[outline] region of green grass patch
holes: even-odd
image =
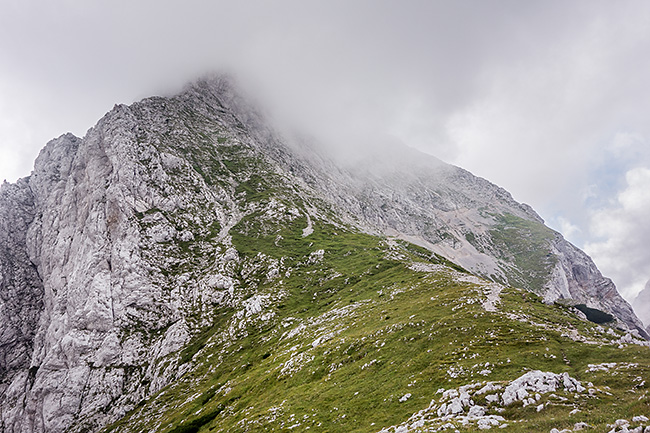
[[[530,290],[540,292],[552,271],[557,259],[550,249],[551,242],[557,234],[540,222],[528,220],[508,214],[498,216],[497,225],[489,232],[496,251],[501,259],[515,266],[504,268],[509,284]]]

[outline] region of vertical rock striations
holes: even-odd
[[[29,187],[27,179],[21,179],[15,184],[4,183],[0,188],[0,391],[2,412],[1,431],[20,431],[15,428],[22,414],[20,409],[29,390],[32,386],[37,369],[29,367],[35,344],[35,337],[43,309],[44,287],[36,267],[29,257],[26,242],[27,232],[34,219],[36,211],[33,194]]]

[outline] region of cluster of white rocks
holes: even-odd
[[[650,425],[648,424],[649,418],[643,415],[634,416],[631,420],[621,419],[617,420],[612,424],[609,425],[611,428],[608,433],[650,433]]]
[[[438,399],[434,398],[428,407],[412,415],[406,422],[399,425],[385,428],[379,433],[406,433],[414,431],[427,431],[432,432],[472,425],[481,430],[507,426],[506,418],[498,414],[504,411],[504,407],[521,401],[524,406],[539,404],[536,410],[541,411],[545,406],[541,403],[542,395],[560,391],[572,393],[582,393],[587,390],[579,381],[564,373],[559,374],[536,370],[528,372],[508,383],[490,382],[482,382],[465,385],[458,388],[438,391],[441,395]],[[479,405],[474,401],[482,397],[486,400],[486,405]]]
[[[508,385],[501,396],[502,403],[507,406],[517,401],[523,401],[525,405],[533,404],[540,399],[539,395],[544,393],[553,392],[558,389],[562,388],[570,392],[576,392],[580,393],[586,390],[579,381],[570,377],[568,373],[557,374],[548,372],[534,371],[530,371],[512,382]]]
[[[638,367],[638,363],[620,363],[610,362],[612,363],[588,364],[587,372],[592,372],[601,371],[608,372],[613,369],[620,369],[624,368],[629,369],[629,368]]]
[[[640,415],[632,417],[631,421],[626,419],[619,419],[607,426],[612,429],[607,432],[609,433],[650,433],[650,425],[648,425],[649,418],[643,415]],[[573,429],[568,429],[568,428],[560,430],[556,428],[551,429],[549,433],[571,433],[587,429],[591,427],[590,425],[584,422],[579,422],[574,425]]]
[[[643,339],[635,329],[631,331],[626,333],[619,338],[615,343],[620,348],[622,348],[629,344],[641,345],[642,346],[650,347],[650,341]]]

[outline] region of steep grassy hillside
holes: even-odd
[[[618,419],[650,414],[647,379],[650,375],[650,349],[632,344],[621,344],[619,333],[580,319],[565,306],[545,305],[534,294],[485,282],[412,245],[374,237],[315,219],[298,218],[261,230],[259,214],[252,213],[232,229],[233,243],[242,256],[240,261],[241,289],[250,292],[241,309],[218,311],[221,320],[195,337],[191,344],[168,359],[185,373],[179,380],[145,401],[104,432],[195,432],[286,431],[373,432],[395,425],[394,431],[431,431],[451,423],[460,430],[474,431],[480,420],[495,419],[496,425],[507,425],[507,431],[546,431],[585,422],[601,431]],[[442,390],[491,381],[503,386],[530,370],[568,374],[586,389],[573,393],[560,387],[556,392],[540,393],[535,402],[487,402],[483,394],[472,399],[488,411],[480,417],[465,420],[468,426],[462,427],[462,416],[438,416],[435,408],[417,426],[401,425],[415,413],[443,400]],[[304,232],[309,223],[313,232]],[[469,413],[469,405],[460,415]]]
[[[193,336],[190,342],[158,364],[159,374],[180,377],[148,398],[103,432],[159,432],[174,433],[272,431],[373,432],[433,431],[450,428],[471,431],[481,428],[507,426],[507,431],[546,431],[573,427],[582,421],[602,432],[618,419],[650,414],[646,377],[650,380],[650,349],[616,330],[581,319],[570,306],[546,305],[534,293],[481,280],[442,257],[404,241],[370,235],[344,221],[339,212],[246,145],[247,136],[206,123],[193,111],[180,118],[191,120],[192,141],[171,136],[161,140],[159,149],[190,162],[185,189],[222,191],[233,198],[231,217],[218,222],[208,216],[214,211],[196,204],[192,212],[194,225],[183,222],[188,216],[179,214],[178,231],[189,224],[194,238],[156,249],[157,256],[173,256],[177,267],[160,268],[170,288],[187,280],[201,280],[215,273],[215,262],[231,284],[222,301],[196,303],[184,308]],[[505,214],[489,234],[504,259],[515,264],[508,275],[526,288],[541,288],[555,263],[546,246],[555,234],[540,223]],[[511,382],[528,372],[538,371],[557,374],[566,373],[581,385],[567,388],[567,382],[515,392],[514,402],[504,394]]]

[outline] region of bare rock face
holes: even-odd
[[[0,380],[0,394],[2,398],[3,416],[14,422],[21,415],[17,407],[25,396],[25,391],[32,386],[36,370],[30,368],[35,336],[43,309],[44,287],[36,267],[28,255],[25,242],[27,231],[36,213],[33,195],[25,179],[21,179],[15,184],[4,183],[0,189]],[[2,423],[3,427],[11,431],[12,424]]]
[[[603,277],[599,270],[588,255],[558,235],[552,244],[551,250],[557,259],[551,278],[547,284],[546,299],[554,300],[561,299],[572,299],[584,304],[588,307],[610,312],[625,323],[630,330],[635,330],[647,338],[648,334],[644,330],[642,322],[636,316],[629,303],[620,296],[614,284],[609,278]]]
[[[196,312],[197,284],[180,247],[210,230],[231,226],[237,217],[230,192],[216,187],[207,188],[204,180],[192,169],[189,161],[162,149],[160,130],[170,131],[169,117],[163,116],[164,101],[154,100],[130,107],[117,106],[81,139],[68,134],[51,141],[40,153],[31,176],[14,185],[4,184],[0,203],[1,275],[0,309],[2,358],[1,375],[3,392],[0,402],[3,431],[28,432],[92,431],[119,417],[151,392],[155,392],[175,378],[177,353],[189,340],[188,316]],[[209,250],[211,263],[218,262],[219,251],[206,240],[201,246]],[[184,100],[177,100],[175,109],[192,106]],[[228,302],[229,295],[220,294],[216,302]],[[229,279],[227,265],[218,270]],[[179,269],[170,277],[169,268]],[[172,182],[171,173],[180,174]]]
[[[398,150],[400,163],[385,168],[380,159],[362,167],[346,165],[317,153],[303,144],[286,145],[238,95],[228,80],[219,77],[198,82],[174,98],[150,98],[129,107],[118,105],[81,139],[68,133],[48,143],[37,158],[31,177],[0,187],[0,430],[10,432],[70,432],[95,431],[118,418],[187,371],[193,353],[185,347],[192,336],[218,319],[219,308],[242,307],[246,312],[256,306],[241,279],[257,269],[242,268],[229,231],[246,215],[255,212],[274,218],[294,218],[299,211],[288,205],[295,195],[339,213],[338,219],[370,231],[413,241],[485,277],[523,287],[553,299],[570,297],[611,313],[632,329],[641,325],[610,281],[602,277],[588,257],[550,230],[529,207],[518,203],[504,190],[461,169],[411,151]],[[270,178],[276,191],[286,191],[288,199],[261,210],[244,198],[265,192]],[[277,269],[270,267],[265,278],[277,278]],[[250,232],[265,228],[242,227]]]

